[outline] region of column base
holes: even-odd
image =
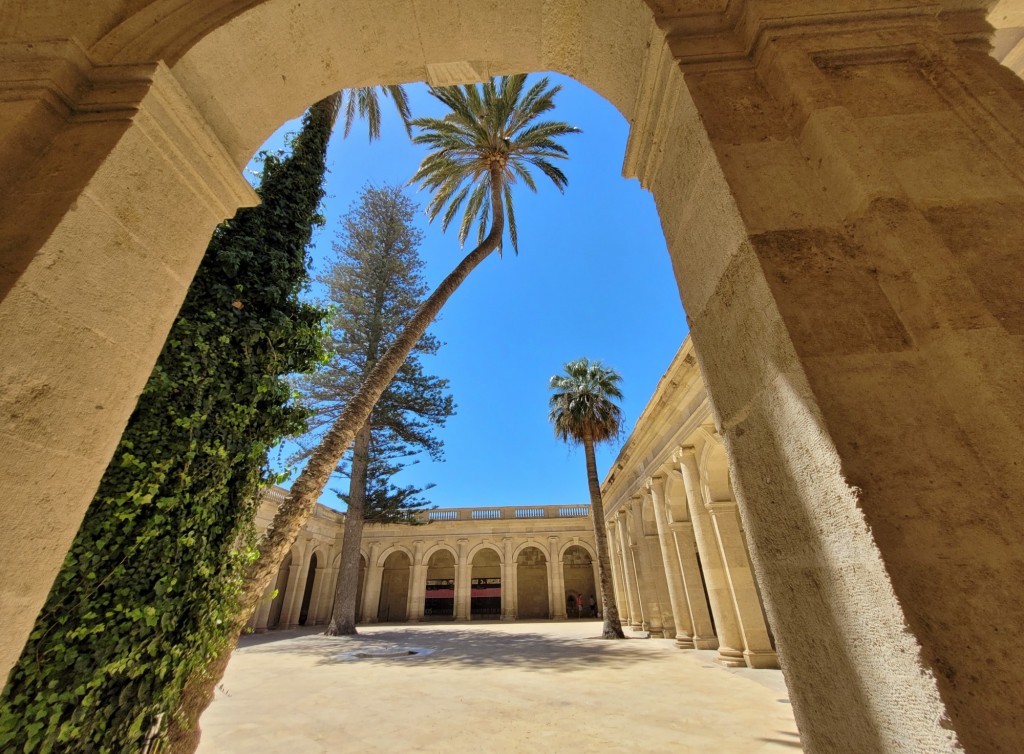
[[[747,666],[754,669],[780,669],[777,654],[773,651],[754,651],[746,650],[743,653]]]
[[[747,663],[743,652],[733,649],[725,647],[726,648],[719,648],[719,654],[714,658],[714,662],[725,667],[746,667]]]
[[[719,648],[719,643],[717,637],[713,636],[707,637],[700,637],[696,636],[693,638],[694,649],[705,649],[714,650]]]
[[[675,641],[676,647],[680,649],[695,649],[694,639],[692,637],[684,635],[677,635]]]

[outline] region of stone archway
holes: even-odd
[[[408,554],[401,550],[395,550],[384,560],[380,592],[380,598],[377,618],[377,622],[402,622],[408,619],[407,607],[410,582],[411,561]]]
[[[439,549],[430,555],[427,566],[425,598],[423,615],[425,620],[454,620],[455,614],[456,574],[456,562],[454,554],[446,549]]]
[[[520,619],[547,619],[551,617],[550,612],[548,585],[549,580],[547,559],[541,550],[534,546],[527,546],[520,551],[516,559],[516,617]]]
[[[315,551],[311,556],[307,570],[304,589],[298,617],[298,624],[304,626],[309,622],[311,605],[317,580],[317,571],[318,557]]]
[[[594,577],[594,562],[589,552],[584,548],[578,545],[573,545],[566,549],[562,556],[562,562],[565,594],[563,598],[566,604],[567,617],[571,619],[589,618],[589,599],[597,595]],[[570,598],[575,602],[575,608],[570,610]]]
[[[273,629],[280,628],[281,617],[287,593],[293,561],[293,553],[289,552],[280,566],[275,584],[276,594],[271,603],[270,612],[267,623],[267,629]]]
[[[501,615],[502,591],[505,586],[502,582],[502,571],[500,555],[497,551],[489,547],[483,547],[476,552],[471,561],[470,588],[470,619],[498,620]]]
[[[273,127],[334,87],[429,78],[440,84],[510,71],[554,69],[574,76],[612,101],[633,124],[625,170],[653,191],[733,471],[738,500],[805,740],[811,747],[853,741],[871,750],[896,750],[908,739],[932,751],[950,751],[956,736],[978,750],[1024,749],[1024,727],[1010,701],[1024,682],[1024,668],[990,658],[1013,657],[1024,608],[1016,565],[1024,548],[1024,479],[1018,461],[1024,435],[1019,271],[1024,85],[983,54],[990,2],[938,3],[926,14],[913,4],[838,1],[827,16],[769,3],[731,2],[724,13],[659,2],[520,2],[500,6],[502,24],[489,23],[494,5],[461,0],[417,16],[414,5],[282,0],[96,2],[75,10],[26,3],[4,7],[12,42],[3,52],[10,92],[0,144],[8,193],[0,217],[5,254],[0,283],[0,358],[7,395],[2,460],[9,501],[0,530],[0,552],[10,578],[0,650],[6,668],[18,653],[135,401],[214,224],[254,197],[240,178],[241,165]],[[52,524],[41,541],[38,518]]]

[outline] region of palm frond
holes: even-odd
[[[412,140],[431,149],[410,181],[434,193],[427,205],[427,214],[431,221],[440,215],[444,230],[462,212],[458,239],[463,245],[473,224],[478,224],[478,238],[482,240],[489,231],[488,225],[496,215],[490,199],[491,183],[495,181],[513,248],[518,252],[518,229],[515,222],[511,186],[520,180],[532,191],[538,190],[532,172],[535,168],[546,176],[563,192],[568,182],[564,173],[553,165],[551,161],[568,158],[568,152],[558,140],[580,130],[560,121],[537,121],[538,117],[554,107],[554,96],[561,90],[545,77],[527,87],[527,75],[513,75],[490,80],[482,84],[432,88],[430,93],[449,109],[443,118],[425,117],[410,119],[409,124],[415,131]],[[505,227],[497,229],[504,237]]]

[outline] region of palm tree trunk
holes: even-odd
[[[465,257],[420,306],[407,325],[367,376],[359,391],[347,405],[314,451],[273,519],[259,545],[259,557],[248,570],[246,582],[238,599],[242,608],[232,646],[237,642],[237,636],[254,612],[262,595],[276,574],[284,557],[313,510],[331,475],[361,426],[366,423],[376,403],[412,350],[447,301],[471,272],[499,246],[504,229],[504,208],[502,202],[502,167],[493,163],[491,171],[492,226],[487,236]],[[195,699],[183,700],[181,705],[194,719],[178,721],[182,727],[198,730],[198,718],[212,700],[213,692],[227,665],[226,660],[219,668],[219,675],[212,667],[197,684],[189,684],[188,690]],[[195,751],[181,749],[173,754],[190,754]]]
[[[353,448],[348,505],[345,522],[338,576],[330,623],[325,631],[326,636],[357,635],[356,620],[360,556],[360,546],[365,518],[365,501],[371,437],[371,428],[368,420],[356,435]]]
[[[604,619],[601,638],[610,639],[625,639],[621,625],[611,579],[611,571],[606,534],[604,526],[603,500],[598,479],[593,440],[585,436],[583,443],[585,452],[588,483],[591,502],[592,516],[598,560],[601,597]]]

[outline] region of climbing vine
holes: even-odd
[[[252,524],[260,486],[268,482],[267,453],[280,437],[303,432],[308,415],[294,404],[285,375],[310,370],[322,357],[323,311],[298,300],[307,278],[306,250],[322,196],[326,149],[337,106],[329,99],[310,109],[287,157],[265,156],[260,188],[261,206],[244,209],[216,230],[181,310],[23,652],[0,699],[0,750],[14,752],[136,752],[142,750],[148,735],[173,708],[185,680],[224,647],[244,566],[254,553]]]

